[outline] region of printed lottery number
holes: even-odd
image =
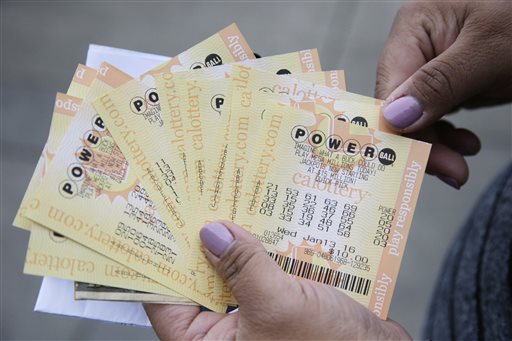
[[[386,247],[392,223],[394,217],[395,209],[387,208],[382,206],[378,208],[381,211],[378,225],[374,239],[373,243],[377,246]]]
[[[305,196],[304,201],[302,205],[301,215],[299,221],[299,225],[306,226],[310,226],[314,216],[317,203],[317,196],[306,192]]]
[[[343,209],[338,227],[337,235],[341,236],[342,237],[349,238],[350,236],[351,230],[357,209],[357,205],[345,204],[343,208]]]
[[[333,223],[332,217],[335,215],[337,206],[337,200],[325,199],[324,201],[324,205],[322,209],[320,220],[317,228],[319,231],[323,231],[328,232],[331,227],[332,227]]]
[[[291,221],[293,217],[294,210],[296,206],[298,194],[298,190],[295,190],[290,188],[286,188],[286,196],[283,203],[282,208],[282,209],[279,215],[279,219],[284,221],[291,222]]]
[[[263,198],[259,212],[260,212],[260,214],[268,216],[272,216],[275,207],[277,195],[278,195],[278,185],[275,185],[271,183],[267,183],[265,195],[264,194]]]

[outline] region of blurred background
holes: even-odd
[[[12,227],[12,221],[47,137],[55,92],[65,90],[78,63],[84,63],[89,42],[93,43],[170,56],[177,54],[231,23],[236,22],[254,50],[263,56],[317,47],[324,69],[345,69],[348,90],[369,96],[373,95],[376,64],[400,2],[322,2],[318,3],[269,1],[242,3],[226,2],[122,2],[110,1],[89,3],[85,1],[61,2],[43,1],[26,2],[2,1],[1,16],[1,83],[2,100],[1,122],[1,339],[155,339],[152,329],[123,326],[32,312],[42,279],[22,274],[28,233]],[[455,124],[475,131],[481,138],[483,147],[480,154],[469,159],[471,174],[469,182],[459,192],[428,176],[424,183],[408,243],[390,313],[391,318],[401,323],[415,338],[419,338],[429,301],[437,276],[442,274],[441,262],[456,232],[476,203],[479,195],[511,158],[511,105],[460,113],[449,118]]]

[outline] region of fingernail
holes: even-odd
[[[215,222],[204,225],[200,232],[200,238],[204,246],[211,252],[218,257],[221,257],[232,243],[235,240],[230,232],[224,225],[220,223]]]
[[[419,119],[422,114],[422,108],[420,104],[417,99],[411,96],[405,96],[400,98],[399,98],[392,102],[384,108],[384,116],[387,121],[392,125],[397,128],[406,128]]]
[[[438,178],[445,183],[454,188],[458,190],[460,189],[460,186],[456,180],[448,176],[441,175],[437,175]]]

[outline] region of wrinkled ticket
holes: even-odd
[[[255,143],[249,145],[251,158],[244,180],[250,184],[248,189],[241,194],[239,208],[235,222],[247,229],[265,246],[274,260],[289,274],[327,284],[340,289],[382,318],[386,318],[430,150],[430,144],[363,127],[305,111],[300,111],[278,104],[266,102],[262,125]],[[248,106],[261,106],[262,102],[251,101]]]
[[[41,276],[46,276],[70,280],[79,281],[117,288],[123,288],[127,290],[134,290],[148,292],[167,296],[167,300],[177,304],[189,303],[191,301],[183,297],[172,290],[133,270],[62,235],[36,224],[32,229],[24,267],[24,273]]]

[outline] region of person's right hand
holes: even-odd
[[[438,120],[445,114],[462,107],[472,107],[506,102],[512,99],[512,2],[448,2],[413,2],[402,7],[397,15],[379,62],[377,72],[376,97],[387,100],[384,115],[389,124],[406,135],[433,143],[427,171],[455,188],[462,186],[468,179],[469,171],[463,156],[476,154],[480,148],[479,138],[467,129],[455,129],[449,122]]]

